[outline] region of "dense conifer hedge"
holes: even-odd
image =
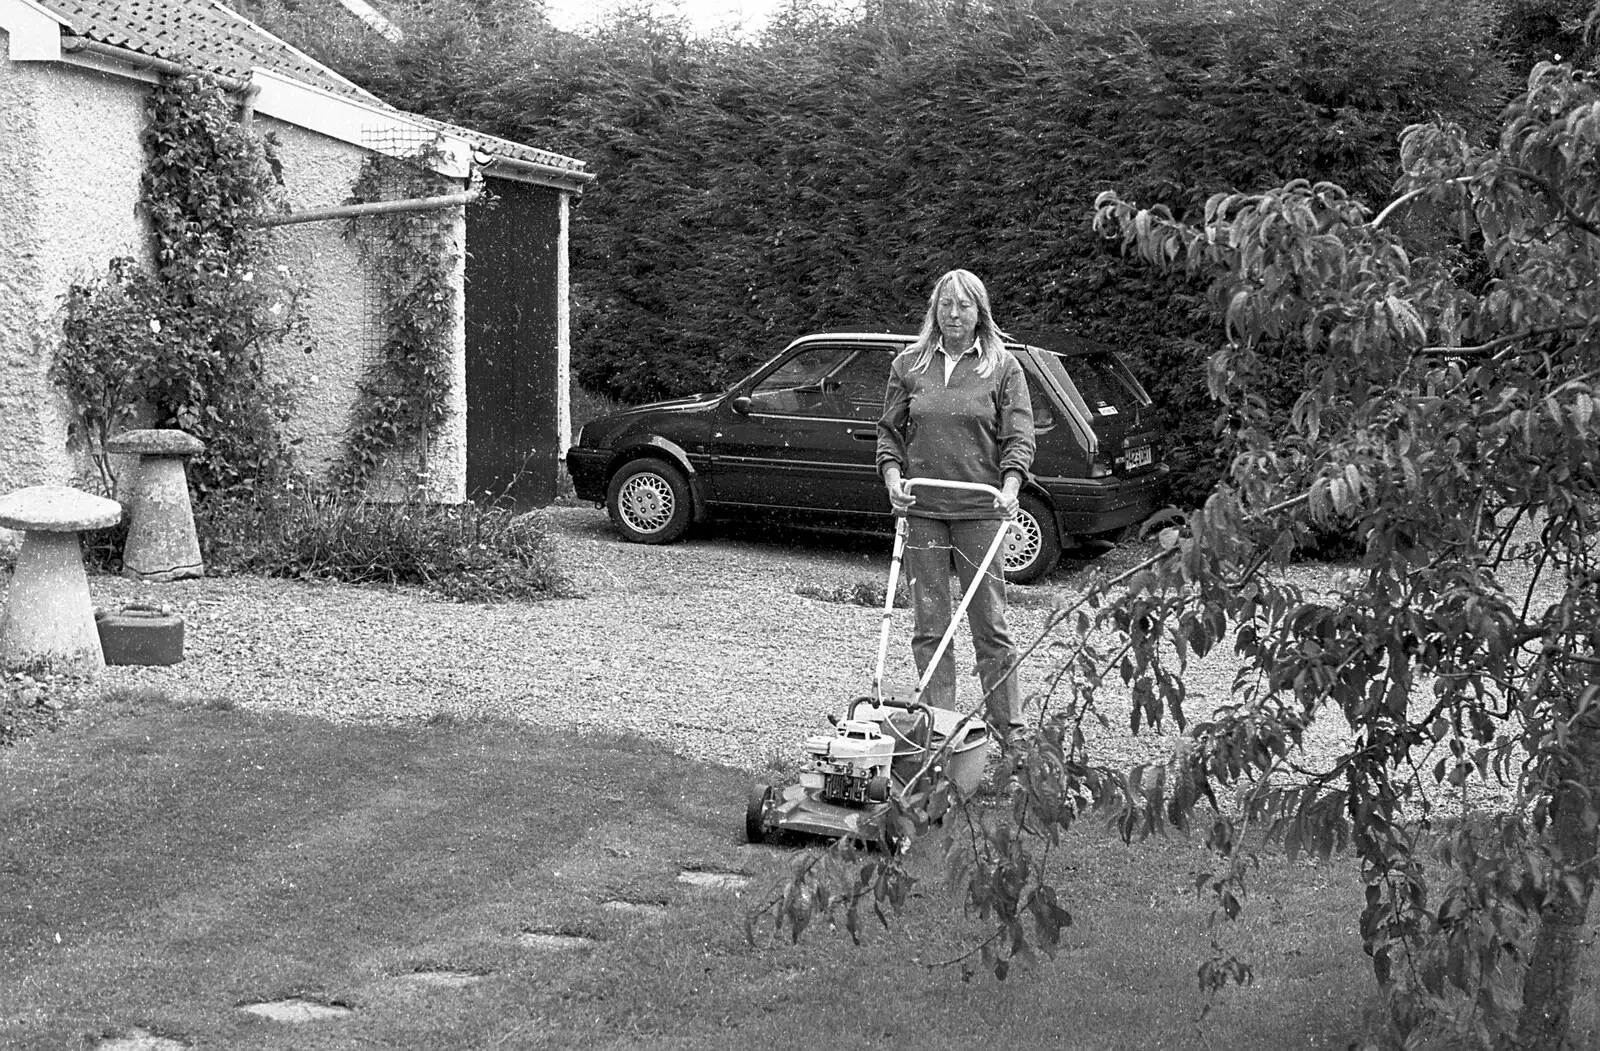
[[[1488,128],[1512,86],[1511,63],[1495,41],[1508,13],[1488,0],[875,0],[849,19],[816,15],[800,0],[756,42],[694,38],[669,22],[623,14],[591,36],[559,33],[505,0],[425,4],[401,19],[409,36],[396,47],[308,3],[271,0],[254,13],[398,106],[586,158],[600,177],[573,216],[574,360],[583,384],[630,401],[720,387],[804,332],[827,327],[903,329],[918,323],[931,280],[949,267],[966,266],[987,279],[1001,324],[1012,329],[1067,327],[1129,352],[1154,395],[1171,409],[1185,479],[1177,495],[1196,500],[1215,477],[1222,450],[1204,394],[1204,359],[1223,338],[1200,288],[1126,263],[1089,229],[1090,202],[1104,188],[1185,214],[1218,190],[1262,188],[1297,177],[1335,181],[1380,207],[1396,175],[1398,133],[1408,124],[1441,115],[1471,128]],[[1286,391],[1299,381],[1291,347],[1281,355]]]

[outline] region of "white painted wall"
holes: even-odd
[[[103,274],[110,259],[119,255],[142,256],[147,250],[135,208],[143,159],[138,137],[142,122],[142,84],[61,63],[0,61],[0,398],[0,492],[37,484],[93,484],[93,466],[68,450],[68,408],[47,377],[60,338],[60,305],[70,284]],[[0,54],[4,54],[5,33],[0,30]]]
[[[13,62],[5,59],[5,32],[0,30],[0,249],[0,493],[33,484],[75,484],[95,488],[93,466],[69,447],[66,405],[47,378],[60,339],[59,300],[72,282],[102,274],[113,255],[147,255],[147,234],[136,210],[143,159],[140,139],[146,83],[59,62]],[[303,289],[309,338],[285,347],[269,365],[294,386],[296,407],[286,429],[302,468],[319,473],[336,460],[370,339],[364,341],[363,314],[374,305],[356,243],[343,237],[344,224],[330,221],[274,229],[270,265],[286,267]],[[258,130],[276,133],[289,201],[295,210],[341,203],[349,195],[367,152],[360,148],[270,117],[257,116]],[[449,418],[431,454],[427,496],[452,502],[465,498],[466,457],[464,329],[459,323],[453,349],[453,391]],[[456,266],[456,318],[464,316],[463,266]],[[464,242],[464,211],[453,209],[456,244]],[[402,495],[391,482],[374,495]]]
[[[301,306],[309,317],[306,339],[285,346],[271,362],[273,378],[287,380],[295,391],[295,412],[285,427],[286,436],[293,441],[298,467],[320,476],[337,459],[349,417],[351,387],[362,373],[363,312],[366,308],[369,285],[354,242],[343,237],[340,223],[323,222],[274,228],[269,237],[271,266],[288,269],[288,279],[302,287]],[[362,165],[361,151],[348,145],[269,118],[256,118],[258,131],[277,136],[288,202],[296,210],[339,203],[348,195]]]
[[[297,464],[318,476],[337,463],[351,418],[352,394],[383,339],[378,292],[346,220],[326,220],[273,228],[271,236],[273,266],[286,266],[300,285],[314,343],[309,354],[295,346],[285,346],[274,363],[277,374],[295,385],[296,409],[285,430],[295,444]],[[368,151],[273,118],[258,118],[258,129],[276,136],[289,205],[296,211],[339,205],[347,198],[360,174]],[[456,502],[466,499],[466,434],[464,292],[464,208],[457,206],[440,212],[451,224],[456,260],[452,289],[457,323],[451,350],[451,388],[447,418],[428,451],[428,476],[422,492],[429,499]],[[419,464],[415,454],[398,457],[381,471],[368,492],[378,499],[397,499],[412,495],[405,484]]]

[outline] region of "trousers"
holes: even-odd
[[[919,675],[924,675],[940,640],[950,626],[953,609],[950,582],[953,569],[962,589],[954,594],[957,602],[972,582],[1000,524],[999,520],[939,520],[908,515],[908,531],[904,557],[914,611],[913,654]],[[1021,690],[1014,675],[1004,674],[1016,652],[1007,621],[1002,555],[997,552],[968,608],[968,621],[972,636],[978,676],[987,700],[987,716],[990,724],[1002,730],[1022,722]],[[930,706],[951,709],[956,707],[956,679],[953,652],[947,647],[929,681],[922,700]]]

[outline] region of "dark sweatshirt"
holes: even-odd
[[[946,384],[943,352],[936,349],[924,371],[912,371],[917,352],[908,349],[895,357],[886,387],[884,410],[877,426],[877,463],[880,476],[888,464],[899,464],[903,476],[979,482],[1000,488],[1005,473],[1014,472],[1026,482],[1035,450],[1032,407],[1023,368],[1008,350],[987,378],[976,373],[978,358],[975,347],[959,358]],[[1003,517],[990,496],[981,492],[916,488],[912,515],[938,519],[996,519]]]

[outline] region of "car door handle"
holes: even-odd
[[[871,429],[850,429],[849,433],[854,438],[860,440],[869,440],[876,441],[877,437],[877,431],[875,427]]]

